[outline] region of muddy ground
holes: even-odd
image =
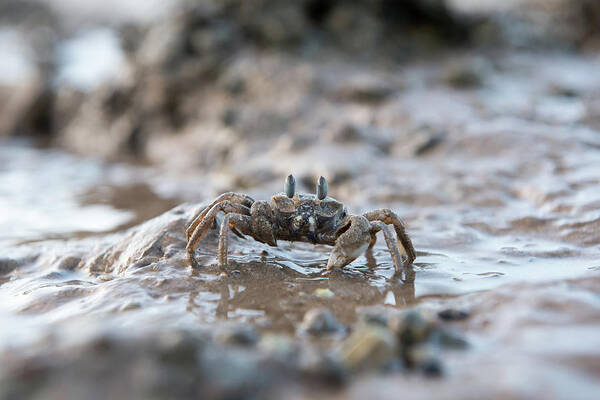
[[[0,398],[251,398],[424,398],[593,399],[600,391],[600,67],[597,30],[600,13],[592,1],[515,2],[517,7],[496,9],[483,2],[408,1],[400,7],[389,1],[317,2],[183,2],[166,9],[135,6],[119,12],[56,0],[47,4],[3,2],[0,36],[6,58],[0,82],[0,313]],[[318,176],[328,177],[329,195],[345,203],[352,214],[389,207],[403,217],[418,254],[413,266],[398,277],[383,239],[342,271],[323,274],[332,247],[282,241],[277,248],[230,234],[229,266],[223,271],[216,264],[218,232],[212,230],[195,251],[201,267],[192,270],[186,257],[185,228],[200,209],[220,193],[233,190],[264,200],[283,189],[284,177],[293,172],[300,191],[313,193]]]

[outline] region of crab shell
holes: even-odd
[[[333,244],[335,232],[342,226],[347,215],[346,207],[339,201],[330,197],[320,200],[317,196],[310,194],[296,194],[290,198],[284,193],[279,193],[271,197],[270,207],[273,213],[276,231],[275,235],[278,239],[294,241],[302,241],[314,243]]]

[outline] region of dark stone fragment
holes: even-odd
[[[421,365],[421,369],[424,375],[428,377],[435,378],[443,376],[443,369],[441,364],[438,359],[428,359]]]
[[[470,313],[466,311],[462,310],[452,309],[446,309],[439,312],[438,313],[438,317],[443,320],[446,321],[458,321],[467,319],[470,315]]]

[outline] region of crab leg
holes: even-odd
[[[226,200],[225,200],[212,206],[208,212],[204,214],[204,217],[200,219],[186,246],[188,257],[193,266],[197,267],[194,256],[194,250],[197,244],[208,231],[211,227],[218,212],[222,211],[226,213],[236,212],[242,214],[249,214],[250,212],[249,208],[243,205]]]
[[[392,257],[393,262],[396,272],[400,272],[403,265],[402,258],[398,244],[398,241],[394,232],[389,225],[387,225],[380,221],[371,221],[372,232],[375,233],[381,230],[383,232],[386,244]]]
[[[218,256],[218,263],[220,267],[225,267],[228,263],[228,233],[230,229],[234,233],[238,230],[245,234],[250,235],[251,233],[250,217],[249,216],[236,213],[231,213],[227,214],[224,214],[219,222],[220,226],[219,233]],[[217,216],[221,216],[220,212]]]
[[[371,235],[371,237],[369,245],[368,250],[371,250],[375,245],[377,240],[376,233],[377,232],[372,232]]]
[[[230,218],[229,214],[225,214],[222,221],[219,233],[218,250],[218,263],[220,267],[226,266],[228,262],[227,258],[228,248],[228,238],[229,222]]]
[[[200,211],[192,220],[192,222],[186,230],[186,238],[189,243],[190,238],[198,225],[204,218],[211,209],[213,207],[217,204],[224,201],[228,201],[240,204],[246,207],[250,208],[253,203],[254,203],[254,199],[246,195],[233,192],[228,192],[219,196],[209,205]]]
[[[405,230],[404,222],[390,209],[379,209],[362,214],[370,221],[380,221],[387,225],[393,225],[397,234],[399,249],[406,258],[403,264],[405,267],[411,264],[416,259],[416,254],[411,240]]]
[[[342,228],[343,231],[336,240],[333,250],[328,260],[327,269],[341,268],[353,261],[368,248],[371,238],[371,225],[365,217],[361,216],[350,216]]]

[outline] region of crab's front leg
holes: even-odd
[[[371,224],[364,216],[348,216],[343,225],[336,231],[337,238],[327,264],[327,269],[330,270],[334,268],[342,268],[354,260],[368,248],[371,241]]]
[[[186,248],[188,254],[188,258],[192,266],[197,267],[198,265],[194,255],[195,248],[199,242],[212,226],[218,213],[223,212],[227,214],[231,213],[250,214],[251,210],[247,207],[227,200],[215,204],[196,224],[196,226],[188,241]]]
[[[225,213],[220,215],[217,219],[219,227],[218,264],[222,268],[228,265],[228,234],[231,229],[234,232],[241,232],[241,234],[250,236],[259,241],[273,246],[277,246],[273,215],[271,209],[267,202],[261,201],[256,201],[250,209],[250,215],[246,215],[238,213]]]
[[[228,234],[230,230],[237,234],[237,232],[241,232],[242,234],[251,235],[252,231],[251,229],[250,216],[237,213],[228,213],[230,214],[217,215],[217,224],[219,227],[218,257],[218,265],[222,268],[228,265]]]
[[[383,231],[385,241],[391,255],[394,266],[397,273],[401,272],[401,269],[406,266],[403,263],[400,249],[398,244],[398,240],[394,232],[390,226],[380,221],[374,221],[370,223],[371,227],[372,234],[375,235],[379,231]]]
[[[382,231],[388,248],[391,254],[392,259],[396,272],[400,272],[405,265],[402,260],[401,252],[396,235],[392,227],[381,221],[375,221],[371,222],[364,216],[351,216],[346,218],[343,225],[336,232],[337,238],[335,241],[334,247],[327,264],[327,269],[341,268],[353,261],[362,253],[366,250],[372,247],[376,233]]]
[[[250,208],[254,201],[252,198],[244,194],[240,194],[233,192],[228,192],[223,194],[218,197],[210,204],[199,212],[192,220],[191,224],[187,227],[186,232],[186,240],[189,241],[197,227],[202,221],[214,206],[222,202],[228,201],[232,203],[236,203],[246,207]]]
[[[403,267],[408,267],[416,259],[416,253],[414,247],[410,238],[406,231],[404,223],[394,212],[389,209],[380,209],[367,212],[368,213],[362,214],[370,221],[376,223],[375,226],[380,226],[379,221],[384,224],[393,226],[397,236],[397,247],[400,252],[406,257],[403,263]],[[380,227],[375,229],[384,229]],[[386,243],[387,241],[387,235],[386,237]],[[386,230],[384,230],[385,235]]]

